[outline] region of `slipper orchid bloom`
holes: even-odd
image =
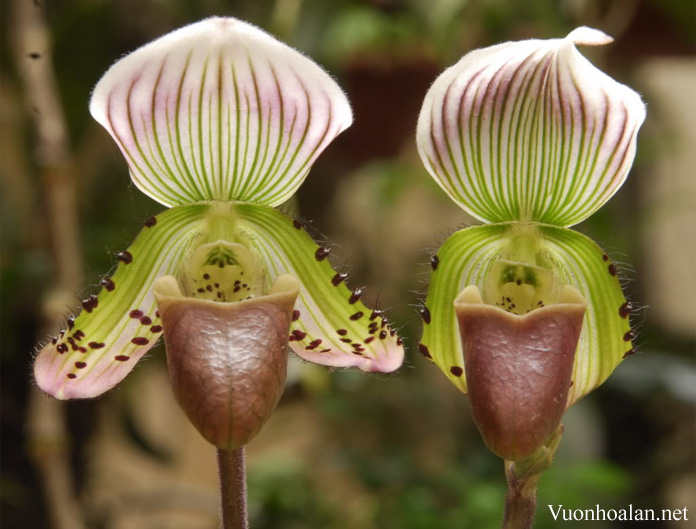
[[[627,355],[632,354],[632,335],[628,318],[631,309],[622,292],[615,265],[593,240],[568,228],[587,218],[608,201],[626,179],[634,157],[638,130],[645,118],[645,107],[638,94],[599,71],[577,51],[576,45],[603,45],[613,40],[600,31],[581,26],[562,39],[509,42],[471,52],[444,72],[434,83],[425,97],[417,128],[418,149],[427,170],[453,201],[484,224],[455,231],[432,258],[432,275],[423,314],[425,324],[420,348],[470,400],[472,416],[489,448],[508,461],[523,461],[555,439],[562,415],[569,406],[601,384]]]
[[[345,274],[337,273],[328,262],[329,249],[317,245],[300,222],[274,208],[289,199],[302,183],[320,152],[353,121],[348,99],[331,77],[314,62],[252,25],[230,18],[211,18],[173,32],[146,45],[114,64],[95,87],[90,105],[91,114],[111,134],[127,160],[133,182],[141,191],[170,209],[149,219],[131,247],[117,255],[120,262],[113,276],[102,279],[102,291],[85,299],[81,313],[68,321],[68,327],[38,352],[34,367],[36,382],[43,391],[60,399],[97,397],[120,382],[164,332],[169,367],[176,398],[206,439],[223,449],[243,445],[256,433],[277,403],[285,381],[288,344],[302,359],[331,367],[357,367],[364,371],[391,372],[399,367],[404,356],[401,342],[380,311],[367,309],[360,300],[361,290],[350,291],[345,283]],[[232,409],[232,420],[222,410]]]

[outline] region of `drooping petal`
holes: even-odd
[[[455,385],[465,393],[467,390],[460,334],[454,308],[454,301],[458,294],[468,285],[476,285],[482,288],[489,270],[504,250],[507,243],[505,235],[510,229],[510,225],[499,224],[470,227],[456,232],[445,241],[432,260],[432,272],[425,305],[421,312],[424,322],[424,329],[419,351],[426,357],[434,361]]]
[[[563,274],[567,283],[576,288],[587,301],[588,306],[582,333],[580,337],[568,400],[568,407],[605,381],[623,359],[633,353],[631,342],[633,338],[628,317],[631,312],[631,306],[626,300],[617,276],[617,267],[602,250],[589,238],[575,231],[551,226],[539,226],[543,239],[543,248],[556,269]]]
[[[286,200],[302,182],[315,159],[331,140],[352,122],[352,114],[347,99],[332,78],[311,60],[256,27],[236,19],[214,17],[177,30],[137,50],[116,63],[95,87],[90,106],[91,115],[113,136],[127,159],[133,181],[147,195],[167,206],[212,199],[245,201],[276,205]]]
[[[239,226],[266,261],[271,277],[287,272],[300,279],[301,287],[295,308],[290,336],[290,344],[295,353],[306,360],[327,366],[340,367],[357,367],[364,371],[390,372],[396,370],[403,361],[404,351],[399,337],[389,326],[387,321],[380,311],[368,309],[360,300],[360,290],[352,291],[345,285],[345,275],[335,271],[328,260],[329,250],[318,246],[299,222],[270,207],[245,204],[235,206],[240,216]]]
[[[35,361],[34,370],[36,382],[43,391],[59,399],[90,398],[102,394],[118,383],[130,372],[141,357],[156,343],[162,332],[161,323],[151,288],[154,280],[159,276],[174,273],[192,240],[204,227],[207,205],[190,205],[171,209],[146,221],[145,227],[128,250],[119,254],[119,265],[113,277],[102,279],[103,288],[99,294],[89,296],[83,303],[83,309],[77,317],[69,320],[68,328],[46,345],[39,353]]]
[[[437,79],[426,96],[418,122],[417,139],[420,154],[428,171],[455,202],[480,220],[491,222],[518,220],[570,226],[588,217],[614,194],[626,178],[634,157],[637,132],[645,117],[645,108],[638,94],[599,71],[576,50],[575,44],[599,45],[612,41],[605,33],[588,28],[578,28],[564,39],[523,41],[502,44],[469,53]]]

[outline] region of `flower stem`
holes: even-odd
[[[221,509],[221,529],[248,529],[247,504],[247,493],[245,459],[244,447],[231,450],[217,449],[220,487]]]
[[[505,501],[505,508],[502,529],[531,529],[536,509],[536,493],[539,480],[541,474],[536,474],[529,476],[517,476],[515,472],[515,465],[511,462],[506,462],[506,475],[508,482],[508,488]]]
[[[546,443],[530,456],[519,461],[505,461],[505,472],[508,485],[505,502],[505,508],[502,529],[532,529],[536,505],[537,486],[542,473],[550,467],[559,444],[563,433],[563,426],[559,425],[556,431]]]

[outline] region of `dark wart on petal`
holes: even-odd
[[[362,289],[355,289],[357,290],[353,291],[349,299],[349,304],[355,304],[360,298],[362,294]]]
[[[131,338],[131,342],[136,345],[143,346],[148,344],[149,342],[148,338],[142,337],[136,337],[132,339]]]
[[[620,306],[619,310],[619,314],[621,318],[626,319],[629,315],[632,310],[632,306],[630,302],[625,302]]]
[[[293,312],[292,316],[292,320],[293,322],[299,320],[299,319],[301,315],[300,311],[295,309]]]
[[[152,227],[156,225],[157,221],[156,217],[150,217],[144,221],[144,225],[149,228],[150,227]]]
[[[608,266],[608,270],[610,274],[610,275],[615,276],[617,275],[617,271],[616,267],[613,263]]]
[[[457,377],[461,377],[463,373],[463,368],[459,366],[452,366],[451,368],[450,366],[450,371],[453,375]]]
[[[428,348],[425,344],[421,343],[419,345],[419,352],[425,357],[429,359],[431,359],[432,358]]]
[[[133,260],[133,258],[129,251],[123,251],[117,254],[117,259],[125,264],[130,264]]]
[[[636,337],[632,331],[628,331],[628,332],[624,334],[623,339],[625,342],[629,342]]]
[[[115,285],[112,279],[108,278],[103,278],[100,282],[103,287],[108,291],[112,291],[115,289]]]
[[[624,354],[622,358],[627,358],[627,357],[632,355],[635,354],[635,350],[634,349],[630,349],[625,353]]]
[[[337,287],[342,282],[347,278],[347,274],[341,273],[336,273],[333,277],[331,281],[333,286]]]
[[[421,317],[426,324],[430,324],[431,320],[431,315],[427,306],[423,306],[420,312]]]
[[[323,247],[319,247],[316,251],[315,253],[315,257],[317,261],[321,261],[323,260],[329,255],[330,251],[329,249]]]
[[[82,301],[82,305],[84,310],[89,313],[91,313],[98,305],[98,297],[92,294],[86,299]]]
[[[433,271],[437,270],[439,263],[439,259],[437,255],[433,255],[431,258],[431,267]]]

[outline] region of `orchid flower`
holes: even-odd
[[[404,356],[401,341],[380,311],[368,309],[360,300],[361,290],[350,291],[345,283],[346,275],[335,271],[328,261],[329,249],[316,244],[302,223],[274,208],[289,199],[302,183],[320,152],[353,121],[349,103],[338,85],[316,63],[255,27],[233,18],[211,18],[177,30],[136,50],[113,65],[95,87],[89,108],[93,116],[112,135],[127,161],[133,183],[145,194],[170,209],[149,219],[131,247],[118,254],[118,269],[101,281],[102,291],[82,301],[82,311],[38,353],[34,367],[36,382],[43,391],[60,399],[87,398],[100,395],[120,382],[164,332],[169,366],[176,397],[206,439],[226,448],[242,445],[261,427],[256,423],[240,434],[217,431],[214,416],[221,407],[238,406],[238,413],[266,417],[277,402],[284,382],[288,344],[304,360],[332,367],[356,367],[364,371],[391,372],[399,367]],[[190,415],[203,413],[207,416],[194,420]]]
[[[471,52],[444,72],[434,83],[425,97],[417,128],[418,150],[427,170],[453,201],[484,224],[454,232],[433,256],[429,290],[422,314],[425,324],[420,348],[470,400],[473,418],[490,449],[508,461],[523,461],[555,441],[565,409],[600,385],[633,349],[629,315],[631,311],[617,277],[617,267],[602,249],[589,238],[568,228],[593,214],[621,187],[635,158],[637,132],[645,117],[645,107],[638,94],[601,72],[579,53],[575,45],[603,45],[613,40],[599,30],[581,27],[562,39],[509,42]]]

